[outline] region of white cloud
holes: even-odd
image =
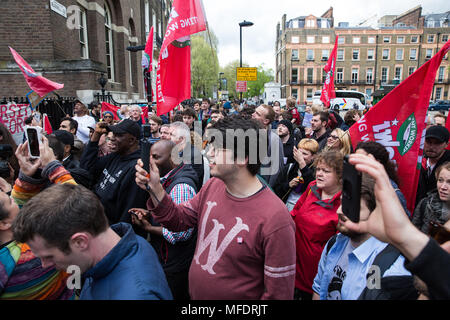
[[[227,0],[223,1],[215,0],[203,0],[209,26],[217,36],[219,43],[219,62],[222,67],[234,60],[239,60],[240,56],[239,41],[239,22],[246,20],[255,23],[250,27],[242,28],[242,47],[243,62],[255,67],[263,63],[269,68],[275,69],[275,40],[277,23],[281,22],[282,14],[287,14],[287,20],[300,16],[305,16],[311,14],[315,16],[320,16],[332,6],[336,26],[338,22],[347,22],[351,25],[355,25],[377,14],[377,19],[384,15],[397,15],[415,7],[420,4],[422,8],[422,14],[449,12],[450,8],[448,0],[424,0],[420,3],[415,0],[402,0],[398,1],[386,0],[367,1],[357,0],[338,0],[330,1],[320,0],[310,1],[288,0]]]

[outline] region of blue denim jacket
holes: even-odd
[[[344,280],[341,291],[341,300],[356,300],[360,295],[366,286],[367,282],[366,276],[376,257],[388,244],[380,241],[372,236],[349,254],[345,280]],[[327,244],[322,253],[318,268],[318,272],[314,280],[312,289],[319,295],[321,300],[327,300],[328,294],[328,287],[332,279],[334,274],[333,270],[350,240],[350,238],[341,234],[337,234],[336,241],[327,254]],[[381,277],[392,276],[396,276],[411,275],[411,273],[404,268],[404,263],[405,259],[401,254],[391,267]]]

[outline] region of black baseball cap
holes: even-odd
[[[115,125],[112,125],[107,127],[107,131],[111,131],[115,134],[123,134],[128,133],[134,136],[138,139],[140,139],[141,135],[141,129],[138,123],[130,119],[124,119],[119,123]]]
[[[433,125],[426,130],[426,133],[425,138],[434,138],[442,142],[448,143],[447,142],[449,141],[449,137],[450,135],[448,129],[443,126],[437,125]]]
[[[56,130],[52,132],[56,138],[65,145],[69,145],[74,146],[74,138],[73,134],[67,131],[63,130]]]

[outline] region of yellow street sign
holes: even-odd
[[[239,81],[257,81],[257,68],[255,67],[237,67],[236,72],[236,80]]]

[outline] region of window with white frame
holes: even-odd
[[[370,37],[368,37],[368,44],[375,44],[376,40],[376,38],[372,36]]]
[[[405,43],[405,37],[403,36],[397,36],[397,42],[398,44],[402,44]]]
[[[368,97],[370,97],[372,94],[372,88],[368,88],[364,90],[366,91],[365,92]]]
[[[311,88],[307,88],[307,92],[306,99],[308,101],[312,101],[313,95],[313,89]]]
[[[359,60],[359,49],[353,49],[352,52],[352,60]]]
[[[104,7],[105,17],[105,34],[106,56],[106,60],[108,79],[114,82],[115,78],[114,71],[114,52],[113,37],[111,17],[111,12],[107,4],[105,3]]]
[[[369,48],[368,50],[367,48],[367,60],[373,60],[375,59],[374,54],[375,50],[373,48]]]
[[[307,43],[315,43],[315,36],[307,36]]]
[[[387,83],[388,79],[388,72],[389,68],[387,67],[382,67],[381,70],[381,82],[383,83]]]
[[[358,77],[359,69],[357,68],[352,68],[351,75],[351,83],[354,84],[358,82]]]
[[[299,59],[298,54],[298,49],[292,49],[291,59],[293,60],[297,60]]]
[[[433,43],[434,41],[434,35],[433,34],[429,34],[427,37],[427,43]]]
[[[316,23],[315,24],[315,20],[313,19],[307,19],[306,22],[306,27],[310,28],[314,28]]]
[[[342,83],[343,81],[344,69],[342,68],[336,68],[336,83]]]
[[[417,49],[415,48],[411,48],[410,51],[409,59],[412,60],[416,60],[417,58]]]
[[[430,59],[432,57],[433,53],[433,49],[429,48],[430,49],[426,49],[426,53],[425,57],[426,59]]]
[[[307,83],[313,83],[313,75],[314,69],[312,68],[307,68]]]
[[[298,70],[297,68],[293,68],[291,72],[292,73],[291,82],[294,83],[298,83]]]
[[[292,36],[291,39],[291,43],[296,44],[297,44],[301,41],[299,41],[299,36]]]
[[[372,84],[373,82],[373,68],[368,68],[366,72],[366,83],[368,84]]]
[[[383,49],[382,52],[382,60],[389,60],[389,56],[390,50],[388,49]]]
[[[330,43],[330,37],[328,36],[323,36],[322,39],[322,43]]]
[[[402,67],[398,66],[396,67],[395,68],[395,72],[394,79],[397,80],[401,80],[402,78]]]
[[[86,11],[84,8],[80,7],[79,16],[79,23],[80,21],[79,30],[80,50],[80,57],[83,59],[88,59],[89,57],[88,41],[87,22],[86,15]]]
[[[353,39],[353,44],[360,44],[360,42],[361,38],[359,37],[353,37],[352,41]]]
[[[396,60],[403,60],[403,48],[397,48],[396,51]]]
[[[445,68],[446,67],[440,66],[438,72],[438,82],[443,82],[444,78]]]
[[[435,100],[441,100],[442,88],[440,87],[436,87],[435,94]]]
[[[345,42],[345,37],[343,36],[338,36],[338,44],[344,44]]]
[[[144,5],[144,14],[145,32],[145,39],[147,40],[149,32],[150,32],[150,10],[149,1],[147,0],[145,0]]]
[[[448,41],[449,37],[449,35],[447,34],[445,34],[441,36],[441,42],[445,43],[446,42]]]
[[[418,43],[418,36],[416,35],[412,36],[411,37],[411,43]]]
[[[416,68],[414,66],[410,66],[408,69],[408,76],[412,75],[415,71]]]
[[[345,49],[337,49],[337,61],[344,61],[344,57]]]
[[[314,60],[314,50],[312,49],[307,49],[307,58],[306,56],[307,61],[311,61]]]
[[[291,90],[291,94],[296,100],[298,97],[298,89],[296,88],[292,88]]]
[[[390,43],[391,37],[389,36],[384,36],[383,39],[383,43]]]
[[[322,51],[322,56],[321,60],[323,61],[327,61],[329,57],[329,50],[325,49],[323,50]]]

